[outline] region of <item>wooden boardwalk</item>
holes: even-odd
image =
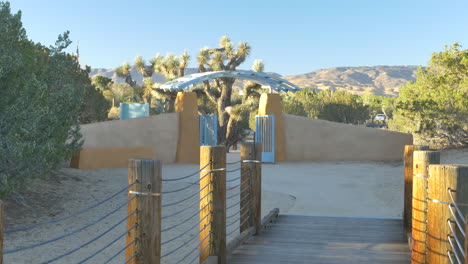
[[[262,264],[287,263],[348,264],[377,263],[381,264],[410,263],[410,251],[407,240],[403,233],[402,220],[396,219],[377,219],[342,217],[308,216],[290,215],[279,215],[276,221],[263,231],[261,235],[252,237],[237,249],[227,261],[231,264]]]

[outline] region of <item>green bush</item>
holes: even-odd
[[[79,67],[76,58],[63,51],[71,43],[68,37],[68,32],[59,36],[55,46],[47,47],[29,40],[21,22],[21,13],[11,14],[9,2],[0,2],[0,145],[0,198],[27,183],[29,179],[45,175],[59,168],[63,162],[71,157],[81,146],[81,139],[79,123],[79,110],[83,103],[84,87],[90,84],[87,72]]]

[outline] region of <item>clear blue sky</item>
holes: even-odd
[[[237,0],[233,1],[215,0],[78,0],[11,0],[13,11],[22,10],[24,27],[32,40],[48,45],[53,44],[58,34],[70,29],[74,50],[79,39],[80,61],[94,68],[102,67],[109,68],[117,67],[126,61],[132,62],[135,56],[140,55],[149,60],[157,53],[181,53],[186,48],[192,56],[190,67],[195,67],[197,50],[205,46],[217,46],[219,38],[227,33],[235,43],[248,40],[252,47],[251,55],[242,68],[250,68],[254,58],[264,59],[266,70],[286,75],[304,73],[323,68],[345,66],[398,65],[425,65],[433,52],[442,50],[444,46],[457,41],[468,49],[468,1],[454,0],[445,1],[435,0],[267,0]]]

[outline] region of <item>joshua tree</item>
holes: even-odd
[[[164,57],[158,53],[152,61],[154,63],[154,72],[162,74],[165,78],[167,82],[180,77],[184,76],[186,67],[190,58],[188,53],[185,49],[184,53],[179,56],[175,56],[174,54],[168,54]],[[177,92],[171,91],[165,91],[161,89],[157,88],[154,90],[154,94],[158,99],[166,101],[166,105],[168,106],[167,112],[174,112],[174,105],[177,94]]]
[[[123,66],[117,68],[116,71],[117,76],[123,78],[127,84],[128,84],[134,89],[134,101],[143,101],[150,103],[154,94],[158,99],[169,100],[169,111],[173,111],[176,94],[175,92],[168,92],[158,89],[152,78],[153,73],[159,73],[163,75],[167,81],[169,81],[184,75],[187,64],[190,57],[186,50],[182,55],[178,56],[171,54],[164,56],[158,54],[146,64],[145,60],[140,56],[136,56],[134,67],[144,76],[142,87],[138,86],[136,82],[132,79],[131,72],[131,65],[128,63],[124,63]]]
[[[238,126],[243,114],[252,107],[248,104],[248,97],[255,94],[255,90],[261,87],[259,85],[249,82],[245,88],[246,92],[243,101],[241,105],[232,106],[231,95],[232,97],[232,90],[235,80],[234,78],[219,78],[214,80],[214,85],[210,85],[208,81],[204,83],[204,93],[209,100],[216,104],[217,108],[219,124],[218,135],[218,142],[229,147],[239,140],[240,134]],[[199,72],[214,71],[231,71],[236,70],[239,65],[243,63],[250,53],[251,48],[248,42],[239,42],[235,48],[228,36],[222,36],[219,44],[220,48],[202,48],[197,57]],[[263,71],[264,66],[262,62],[258,61],[256,67],[258,71]]]
[[[131,74],[131,68],[130,64],[126,62],[121,66],[116,69],[116,75],[119,77],[124,79],[125,83],[126,83],[132,88],[133,92],[133,101],[137,101],[135,102],[141,101],[141,97],[138,96],[139,92],[138,93],[139,87],[138,88],[137,85],[136,81],[133,80]]]

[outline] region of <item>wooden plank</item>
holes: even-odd
[[[411,223],[412,215],[412,199],[413,177],[413,152],[419,150],[429,150],[428,146],[409,145],[405,145],[404,152],[404,202],[403,223],[403,227],[406,235],[412,232],[412,227]]]
[[[413,170],[414,174],[413,183],[412,220],[412,263],[417,264],[426,263],[427,251],[426,253],[427,234],[426,236],[427,228],[427,188],[428,168],[429,164],[436,164],[440,163],[440,153],[433,151],[414,151],[413,156]]]
[[[314,263],[327,264],[345,263],[349,264],[362,263],[409,263],[411,254],[408,248],[404,233],[401,228],[402,220],[388,219],[366,219],[339,217],[340,218],[326,217],[283,215],[279,215],[276,221],[269,226],[261,235],[252,237],[237,249],[229,259],[229,263],[243,264],[248,263]],[[346,236],[342,236],[344,230],[348,232]]]

